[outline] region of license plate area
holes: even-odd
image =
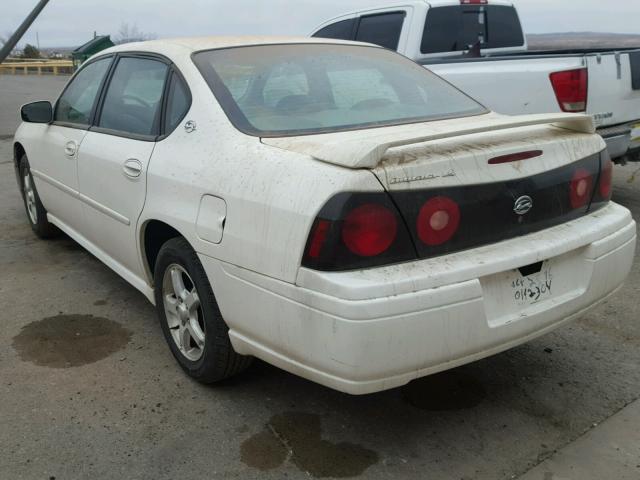
[[[584,248],[551,259],[484,277],[480,279],[483,295],[486,316],[490,327],[496,327],[526,319],[538,313],[567,302],[583,294],[589,286],[591,275],[591,265],[584,257]]]
[[[545,300],[553,295],[554,285],[553,279],[554,277],[550,262],[542,262],[534,265],[539,265],[539,271],[532,271],[535,269],[530,266],[518,269],[519,275],[512,275],[513,279],[511,283],[513,298],[516,304],[521,305],[532,305]]]

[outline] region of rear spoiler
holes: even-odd
[[[321,161],[349,168],[375,168],[391,148],[466,135],[523,127],[548,124],[560,128],[580,133],[594,134],[596,130],[593,117],[583,114],[550,114],[519,116],[506,116],[494,113],[484,115],[415,124],[376,128],[354,131],[292,137],[262,138],[262,143],[286,150],[308,155]]]

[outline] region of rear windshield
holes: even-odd
[[[447,6],[430,8],[427,15],[421,48],[422,54],[443,53],[467,50],[479,42],[482,49],[491,49],[524,46],[524,38],[522,28],[515,8],[510,6],[486,5],[458,6]]]
[[[327,44],[287,44],[243,47],[198,52],[194,56],[194,60],[230,120],[240,131],[257,136],[288,136],[339,131],[379,126],[386,126],[481,114],[487,112],[485,108],[431,72],[400,55],[377,47]]]

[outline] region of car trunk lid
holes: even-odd
[[[584,133],[594,133],[595,129],[592,118],[582,114],[532,115],[513,117],[492,113],[475,116],[404,125],[292,137],[262,137],[262,143],[286,150],[308,155],[318,160],[349,168],[376,168],[387,152],[391,148],[469,135],[537,125],[551,124],[562,129]]]
[[[421,258],[429,258],[499,241],[537,231],[575,219],[586,214],[593,204],[603,204],[609,199],[597,195],[599,180],[606,156],[601,154],[605,147],[604,140],[595,135],[592,118],[584,115],[540,115],[514,118],[491,114],[485,116],[363,131],[282,139],[263,139],[267,144],[310,155],[318,159],[348,168],[367,168],[376,176],[395,204],[412,238],[417,255]]]

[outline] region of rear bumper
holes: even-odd
[[[631,135],[632,129],[629,125],[625,125],[610,127],[604,127],[597,130],[597,133],[602,136],[606,143],[609,154],[613,160],[622,157],[627,154],[631,144]]]
[[[438,372],[494,354],[535,338],[580,315],[620,287],[630,270],[636,243],[636,225],[626,208],[612,204],[600,211],[566,224],[519,238],[444,257],[361,271],[332,273],[301,269],[296,286],[202,256],[202,262],[211,280],[223,315],[229,325],[232,343],[239,353],[253,355],[293,373],[338,390],[353,394],[364,394],[400,386],[416,378]],[[517,305],[507,285],[516,268],[546,260],[555,278],[554,295],[538,304]]]

